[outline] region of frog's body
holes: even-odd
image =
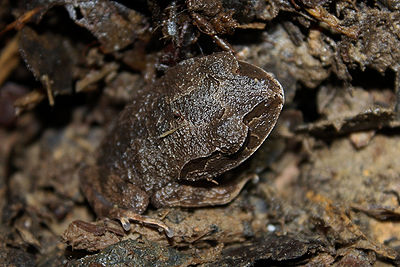
[[[237,166],[251,155],[266,139],[276,122],[283,105],[283,90],[279,83],[270,75],[258,67],[239,61],[230,53],[218,53],[208,56],[186,60],[166,72],[146,93],[139,96],[122,111],[101,146],[96,167],[84,173],[83,190],[98,215],[110,216],[109,211],[117,208],[121,213],[124,209],[139,215],[145,211],[150,201],[155,207],[172,206],[184,206],[191,207],[222,204],[227,203],[235,197],[243,186],[244,182],[232,182],[216,185],[213,180],[224,172]]]

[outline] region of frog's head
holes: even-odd
[[[232,54],[224,52],[201,58],[202,62],[198,61],[195,70],[201,73],[201,79],[196,76],[195,83],[186,93],[178,98],[172,103],[172,107],[178,110],[187,122],[186,135],[181,136],[188,136],[187,144],[191,150],[195,152],[191,158],[187,157],[180,173],[180,179],[187,180],[211,179],[220,174],[238,165],[254,153],[267,137],[275,125],[282,108],[284,100],[284,93],[280,84],[273,76],[262,69],[246,62],[238,61]]]

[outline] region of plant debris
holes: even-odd
[[[169,0],[112,1],[108,0],[2,0],[0,7],[0,266],[76,266],[97,265],[184,266],[195,265],[210,266],[289,265],[322,266],[400,266],[400,186],[399,181],[400,135],[400,1],[262,0]],[[271,136],[254,155],[228,174],[234,177],[249,173],[258,178],[249,182],[232,202],[222,206],[195,208],[156,208],[150,205],[143,215],[161,222],[175,233],[171,238],[149,225],[132,222],[130,231],[126,231],[117,221],[96,216],[81,192],[79,179],[82,167],[95,164],[97,147],[108,132],[113,121],[126,104],[139,97],[172,67],[185,60],[216,53],[229,50],[241,61],[257,66],[270,73],[281,83],[285,94],[285,106]]]

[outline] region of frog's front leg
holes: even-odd
[[[165,207],[173,207],[177,206],[182,207],[198,207],[220,205],[226,204],[233,200],[240,192],[246,183],[250,180],[257,181],[259,176],[255,174],[246,174],[228,182],[219,184],[214,181],[208,181],[203,183],[195,182],[196,183],[174,182],[170,183],[156,192],[151,198],[151,202],[156,208]]]
[[[130,220],[136,221],[148,225],[154,226],[165,230],[167,236],[172,237],[173,233],[171,229],[161,221],[140,215],[142,213],[146,210],[149,202],[149,197],[146,192],[145,192],[138,187],[121,179],[121,178],[113,174],[105,175],[107,173],[102,167],[86,167],[81,170],[80,176],[81,180],[81,186],[82,190],[96,214],[100,217],[105,217],[117,219],[119,220],[126,231],[130,230]]]

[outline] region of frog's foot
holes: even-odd
[[[226,204],[232,201],[240,192],[244,186],[249,180],[258,181],[258,175],[254,174],[246,175],[232,181],[226,183],[216,184],[210,182],[206,185],[187,184],[175,183],[171,183],[166,186],[155,193],[151,199],[151,203],[156,207],[171,207],[175,206],[186,207],[198,207],[220,205]]]
[[[115,175],[104,176],[104,170],[100,167],[86,167],[81,172],[81,187],[84,194],[97,215],[97,216],[110,218],[119,220],[126,231],[130,231],[130,220],[154,227],[154,226],[165,231],[166,235],[169,237],[173,236],[173,232],[169,227],[159,220],[148,218],[141,215],[147,208],[149,201],[148,195],[138,187],[128,182],[124,181]]]
[[[120,208],[118,212],[120,216],[117,217],[125,231],[129,231],[131,227],[130,220],[132,220],[136,222],[154,227],[157,227],[159,231],[164,231],[167,236],[167,237],[171,238],[175,235],[174,234],[173,230],[161,221],[156,219],[148,218],[148,217],[137,214],[129,210],[121,210]]]

